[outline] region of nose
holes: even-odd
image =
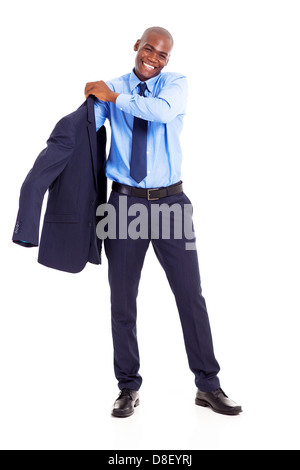
[[[153,50],[150,54],[149,52],[148,58],[151,63],[153,63],[157,62],[157,59],[156,54]]]

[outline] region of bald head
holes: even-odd
[[[141,38],[141,40],[145,40],[149,34],[154,33],[156,33],[163,36],[168,39],[169,39],[172,44],[172,48],[173,47],[174,41],[172,36],[169,31],[164,28],[155,26],[156,27],[151,27],[145,30]]]

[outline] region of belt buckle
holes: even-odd
[[[152,201],[159,200],[159,198],[155,198],[151,197],[150,192],[153,191],[158,190],[158,188],[154,188],[156,189],[147,189],[147,199],[148,201]]]

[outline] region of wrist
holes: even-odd
[[[109,101],[115,103],[116,103],[116,101],[120,93],[112,92],[111,93],[109,97]]]

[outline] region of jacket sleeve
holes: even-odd
[[[73,122],[66,116],[57,123],[47,142],[47,147],[40,153],[31,169],[23,182],[20,193],[18,214],[12,238],[13,242],[25,247],[39,246],[39,228],[40,224],[41,210],[45,193],[54,180],[59,176],[66,166],[73,152],[75,145],[75,131]]]

